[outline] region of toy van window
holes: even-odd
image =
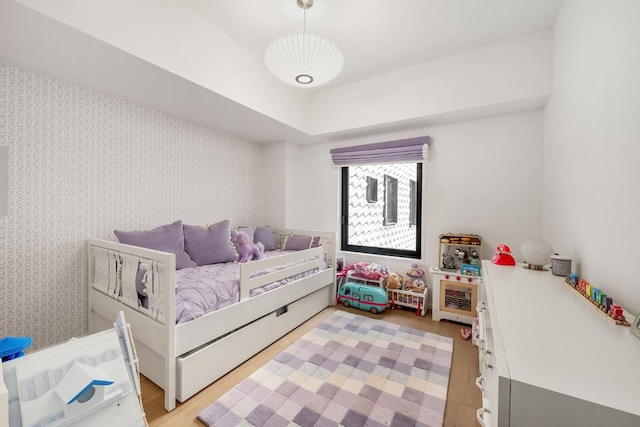
[[[356,298],[358,297],[358,293],[357,292],[353,292],[353,297]]]
[[[372,302],[373,301],[373,297],[370,295],[365,295],[364,298],[364,300],[368,302]]]
[[[345,292],[344,293],[345,295],[349,295],[350,294],[350,290],[349,288],[345,288]]]

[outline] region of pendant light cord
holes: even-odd
[[[302,57],[303,63],[306,69],[307,59],[305,49],[307,44],[303,42],[302,46]],[[306,33],[306,9],[303,9],[303,41],[305,40],[304,34],[305,35]]]
[[[306,33],[306,9],[303,9],[303,34]]]

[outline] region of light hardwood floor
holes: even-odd
[[[327,308],[273,344],[182,404],[178,403],[176,409],[168,414],[164,409],[164,391],[142,376],[142,401],[150,427],[163,426],[204,426],[196,419],[199,413],[218,398],[286,348],[336,310],[344,310],[371,317],[454,338],[453,356],[445,415],[445,427],[467,427],[476,426],[475,415],[476,410],[481,407],[481,394],[474,381],[478,375],[478,360],[476,347],[461,338],[459,331],[462,326],[458,324],[433,321],[429,312],[425,317],[417,317],[413,311],[403,309],[387,310],[380,314],[375,315],[356,309],[338,306]]]

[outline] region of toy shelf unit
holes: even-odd
[[[402,306],[416,309],[416,315],[425,316],[427,307],[428,287],[425,286],[424,292],[420,293],[407,290],[393,289],[387,289],[387,293],[391,307],[391,308],[395,308],[395,306]]]
[[[476,234],[466,234],[446,233],[439,236],[439,269],[453,271],[460,270],[463,264],[480,265],[482,257],[482,238]]]
[[[476,307],[478,295],[478,288],[482,283],[482,278],[475,276],[462,274],[458,271],[452,272],[435,269],[431,269],[433,288],[432,319],[437,320],[445,319],[459,322],[471,325],[476,314]]]

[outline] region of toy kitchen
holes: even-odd
[[[439,236],[439,243],[438,268],[431,268],[433,289],[432,316],[433,320],[440,320],[445,319],[472,325],[476,313],[478,286],[482,283],[480,266],[482,257],[482,240],[480,236],[475,234],[466,234],[446,233]]]

